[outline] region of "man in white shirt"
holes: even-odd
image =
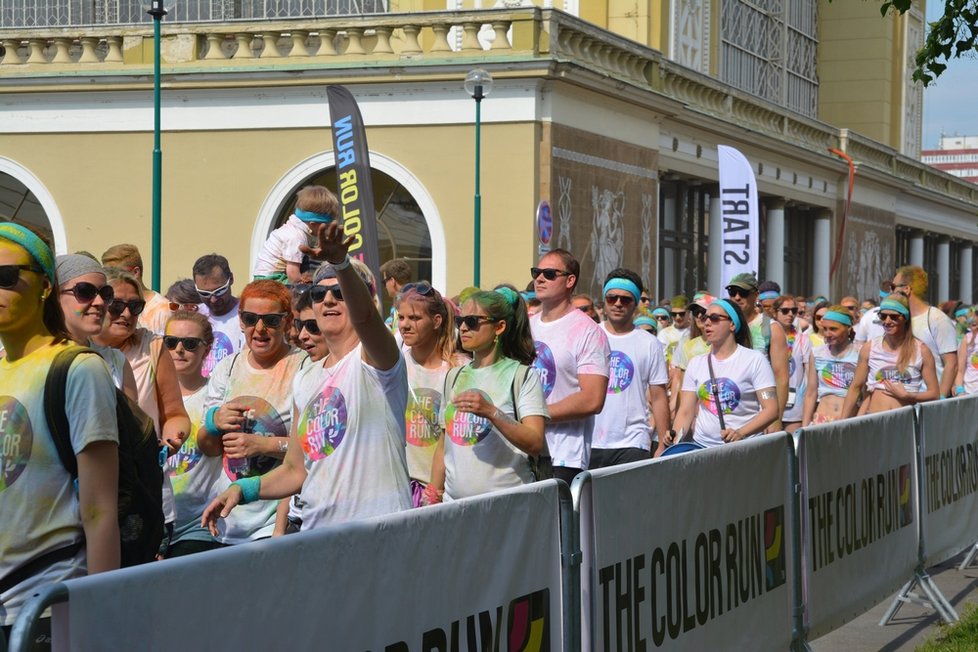
[[[641,295],[641,279],[635,272],[620,267],[609,273],[605,281],[604,290],[606,321],[601,325],[606,332],[611,350],[608,388],[604,408],[596,416],[589,469],[593,469],[649,459],[653,451],[653,439],[649,419],[649,407],[654,417],[655,431],[666,434],[671,426],[666,388],[668,377],[662,345],[651,333],[635,328],[633,321]]]
[[[232,293],[233,276],[226,258],[216,253],[202,256],[194,263],[192,272],[194,284],[202,303],[207,307],[206,313],[213,329],[215,339],[201,372],[206,377],[221,360],[240,351],[243,341],[243,335],[238,316],[239,300]]]
[[[580,264],[570,251],[555,249],[544,256],[531,271],[536,297],[541,303],[541,311],[530,319],[537,356],[533,366],[540,375],[550,417],[545,431],[548,448],[553,464],[555,477],[570,483],[577,474],[588,467],[594,424],[594,415],[601,411],[604,405],[608,383],[610,351],[606,334],[590,317],[575,308],[571,301],[580,273]]]
[[[919,266],[904,266],[897,270],[893,280],[893,292],[902,294],[907,297],[910,305],[912,332],[914,336],[926,344],[930,349],[935,361],[941,397],[950,396],[957,369],[957,338],[954,323],[939,309],[929,305],[924,298],[928,287],[928,273]]]

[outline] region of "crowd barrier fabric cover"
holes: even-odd
[[[887,412],[803,429],[796,436],[802,477],[802,537],[808,638],[813,639],[837,628],[877,604],[896,591],[913,575],[918,559],[918,529],[916,521],[916,463],[913,406]]]
[[[561,579],[557,481],[547,481],[482,497],[171,560],[69,581],[69,637],[71,650],[325,650],[399,652],[490,649],[533,652],[563,649],[561,626]]]
[[[585,631],[585,649],[604,650],[787,650],[791,644],[793,584],[789,542],[793,516],[789,470],[793,452],[791,437],[782,433],[686,454],[592,472],[588,502],[582,510],[582,548],[585,552],[582,582],[589,582],[590,632]]]
[[[953,557],[978,540],[978,395],[928,403],[918,406],[919,427],[921,434],[921,501],[920,510],[923,533],[922,545],[926,567],[936,565]]]

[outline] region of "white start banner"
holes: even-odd
[[[916,472],[914,407],[905,407],[882,413],[802,429],[796,436],[802,480],[802,530],[806,617],[810,640],[823,635],[849,621],[884,600],[913,576],[918,559],[918,528],[915,520]]]
[[[751,438],[743,442],[591,472],[586,501],[581,502],[582,578],[589,578],[583,610],[591,617],[585,619],[583,641],[585,650],[721,650],[784,651],[791,645],[794,590],[790,541],[794,515],[789,470],[793,453],[792,439],[785,433]]]
[[[951,400],[930,402],[918,405],[918,420],[921,437],[921,494],[920,513],[923,536],[923,551],[926,567],[936,565],[953,557],[978,540],[978,396],[974,395]]]
[[[722,288],[726,288],[733,277],[741,273],[759,273],[759,250],[758,195],[756,180],[750,163],[742,153],[733,147],[719,145],[718,150],[722,229]]]
[[[547,481],[450,503],[149,564],[68,581],[68,641],[71,650],[144,650],[178,648],[183,651],[318,649],[382,652],[473,650],[559,651],[563,649],[558,482]],[[55,631],[63,631],[63,623],[52,622]]]

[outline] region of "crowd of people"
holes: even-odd
[[[153,421],[160,446],[164,534],[156,557],[165,559],[491,492],[553,477],[569,482],[581,471],[650,459],[685,441],[703,447],[731,444],[746,438],[978,391],[978,325],[973,308],[956,302],[940,309],[927,305],[927,272],[904,266],[882,283],[879,298],[794,297],[748,273],[732,277],[721,299],[703,291],[654,303],[643,278],[625,267],[608,273],[599,298],[577,293],[581,266],[571,251],[548,251],[529,271],[530,285],[468,288],[449,299],[397,258],[382,265],[380,280],[348,253],[351,243],[334,220],[336,197],[315,185],[299,192],[294,213],[268,240],[255,278],[236,295],[229,262],[219,254],[204,255],[163,295],[144,287],[140,253],[131,245],[113,245],[98,259],[85,252],[54,257],[48,244],[26,227],[0,223],[0,395],[4,396],[0,488],[0,622],[8,632],[23,600],[42,584],[118,567],[121,531],[117,520],[119,481],[117,401],[130,400]],[[55,357],[75,345],[98,353],[76,358],[66,380],[66,406],[78,477],[63,468],[47,427],[43,386]],[[394,307],[382,314],[380,288]]]

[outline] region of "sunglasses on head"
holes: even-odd
[[[192,303],[187,303],[169,302],[169,311],[174,312],[181,311],[198,312],[199,308],[198,304]]]
[[[43,273],[43,270],[33,265],[0,265],[0,288],[9,289],[14,288],[18,283],[20,276],[20,271],[31,271],[37,273]]]
[[[569,272],[552,268],[543,268],[534,267],[530,268],[531,278],[535,280],[542,274],[546,280],[551,281],[555,280],[559,276],[571,276]]]
[[[456,316],[455,321],[456,327],[460,329],[464,324],[468,330],[477,330],[482,324],[494,322],[491,318],[475,315],[469,315],[467,316]]]
[[[296,326],[296,332],[300,334],[304,328],[310,335],[319,335],[321,332],[319,327],[315,319],[310,319],[306,320],[298,320],[295,322]]]
[[[752,292],[753,291],[734,286],[726,287],[727,294],[731,297],[749,297]]]
[[[243,324],[247,327],[254,327],[258,324],[259,320],[264,324],[266,328],[273,329],[280,327],[284,318],[286,317],[287,313],[257,313],[246,311],[240,311],[239,316]]]
[[[137,299],[127,300],[114,299],[106,304],[106,309],[109,314],[115,316],[119,316],[128,308],[131,316],[136,317],[143,312],[146,304],[144,300]]]
[[[82,303],[91,303],[98,295],[107,303],[112,301],[114,297],[114,291],[111,285],[108,284],[98,287],[91,283],[85,282],[78,282],[72,287],[61,290],[61,294],[72,294],[76,300]]]
[[[345,301],[339,284],[335,284],[330,286],[316,285],[309,289],[310,297],[313,303],[320,303],[324,301],[327,293],[331,293],[335,301]]]
[[[798,315],[798,308],[779,308],[778,311],[783,315]]]
[[[168,350],[175,350],[179,344],[182,344],[185,350],[191,352],[195,351],[200,345],[204,344],[204,340],[196,337],[181,337],[171,336],[167,335],[163,339],[164,344]]]
[[[401,294],[406,294],[413,291],[423,296],[431,294],[434,289],[431,284],[426,281],[421,281],[407,284],[401,288]]]
[[[605,300],[607,304],[612,305],[620,304],[626,306],[631,306],[634,302],[634,298],[629,295],[609,295],[611,294],[605,296]]]
[[[222,296],[230,290],[231,279],[229,279],[221,286],[212,291],[202,290],[195,284],[195,288],[199,296],[205,301],[211,298],[214,298]]]

